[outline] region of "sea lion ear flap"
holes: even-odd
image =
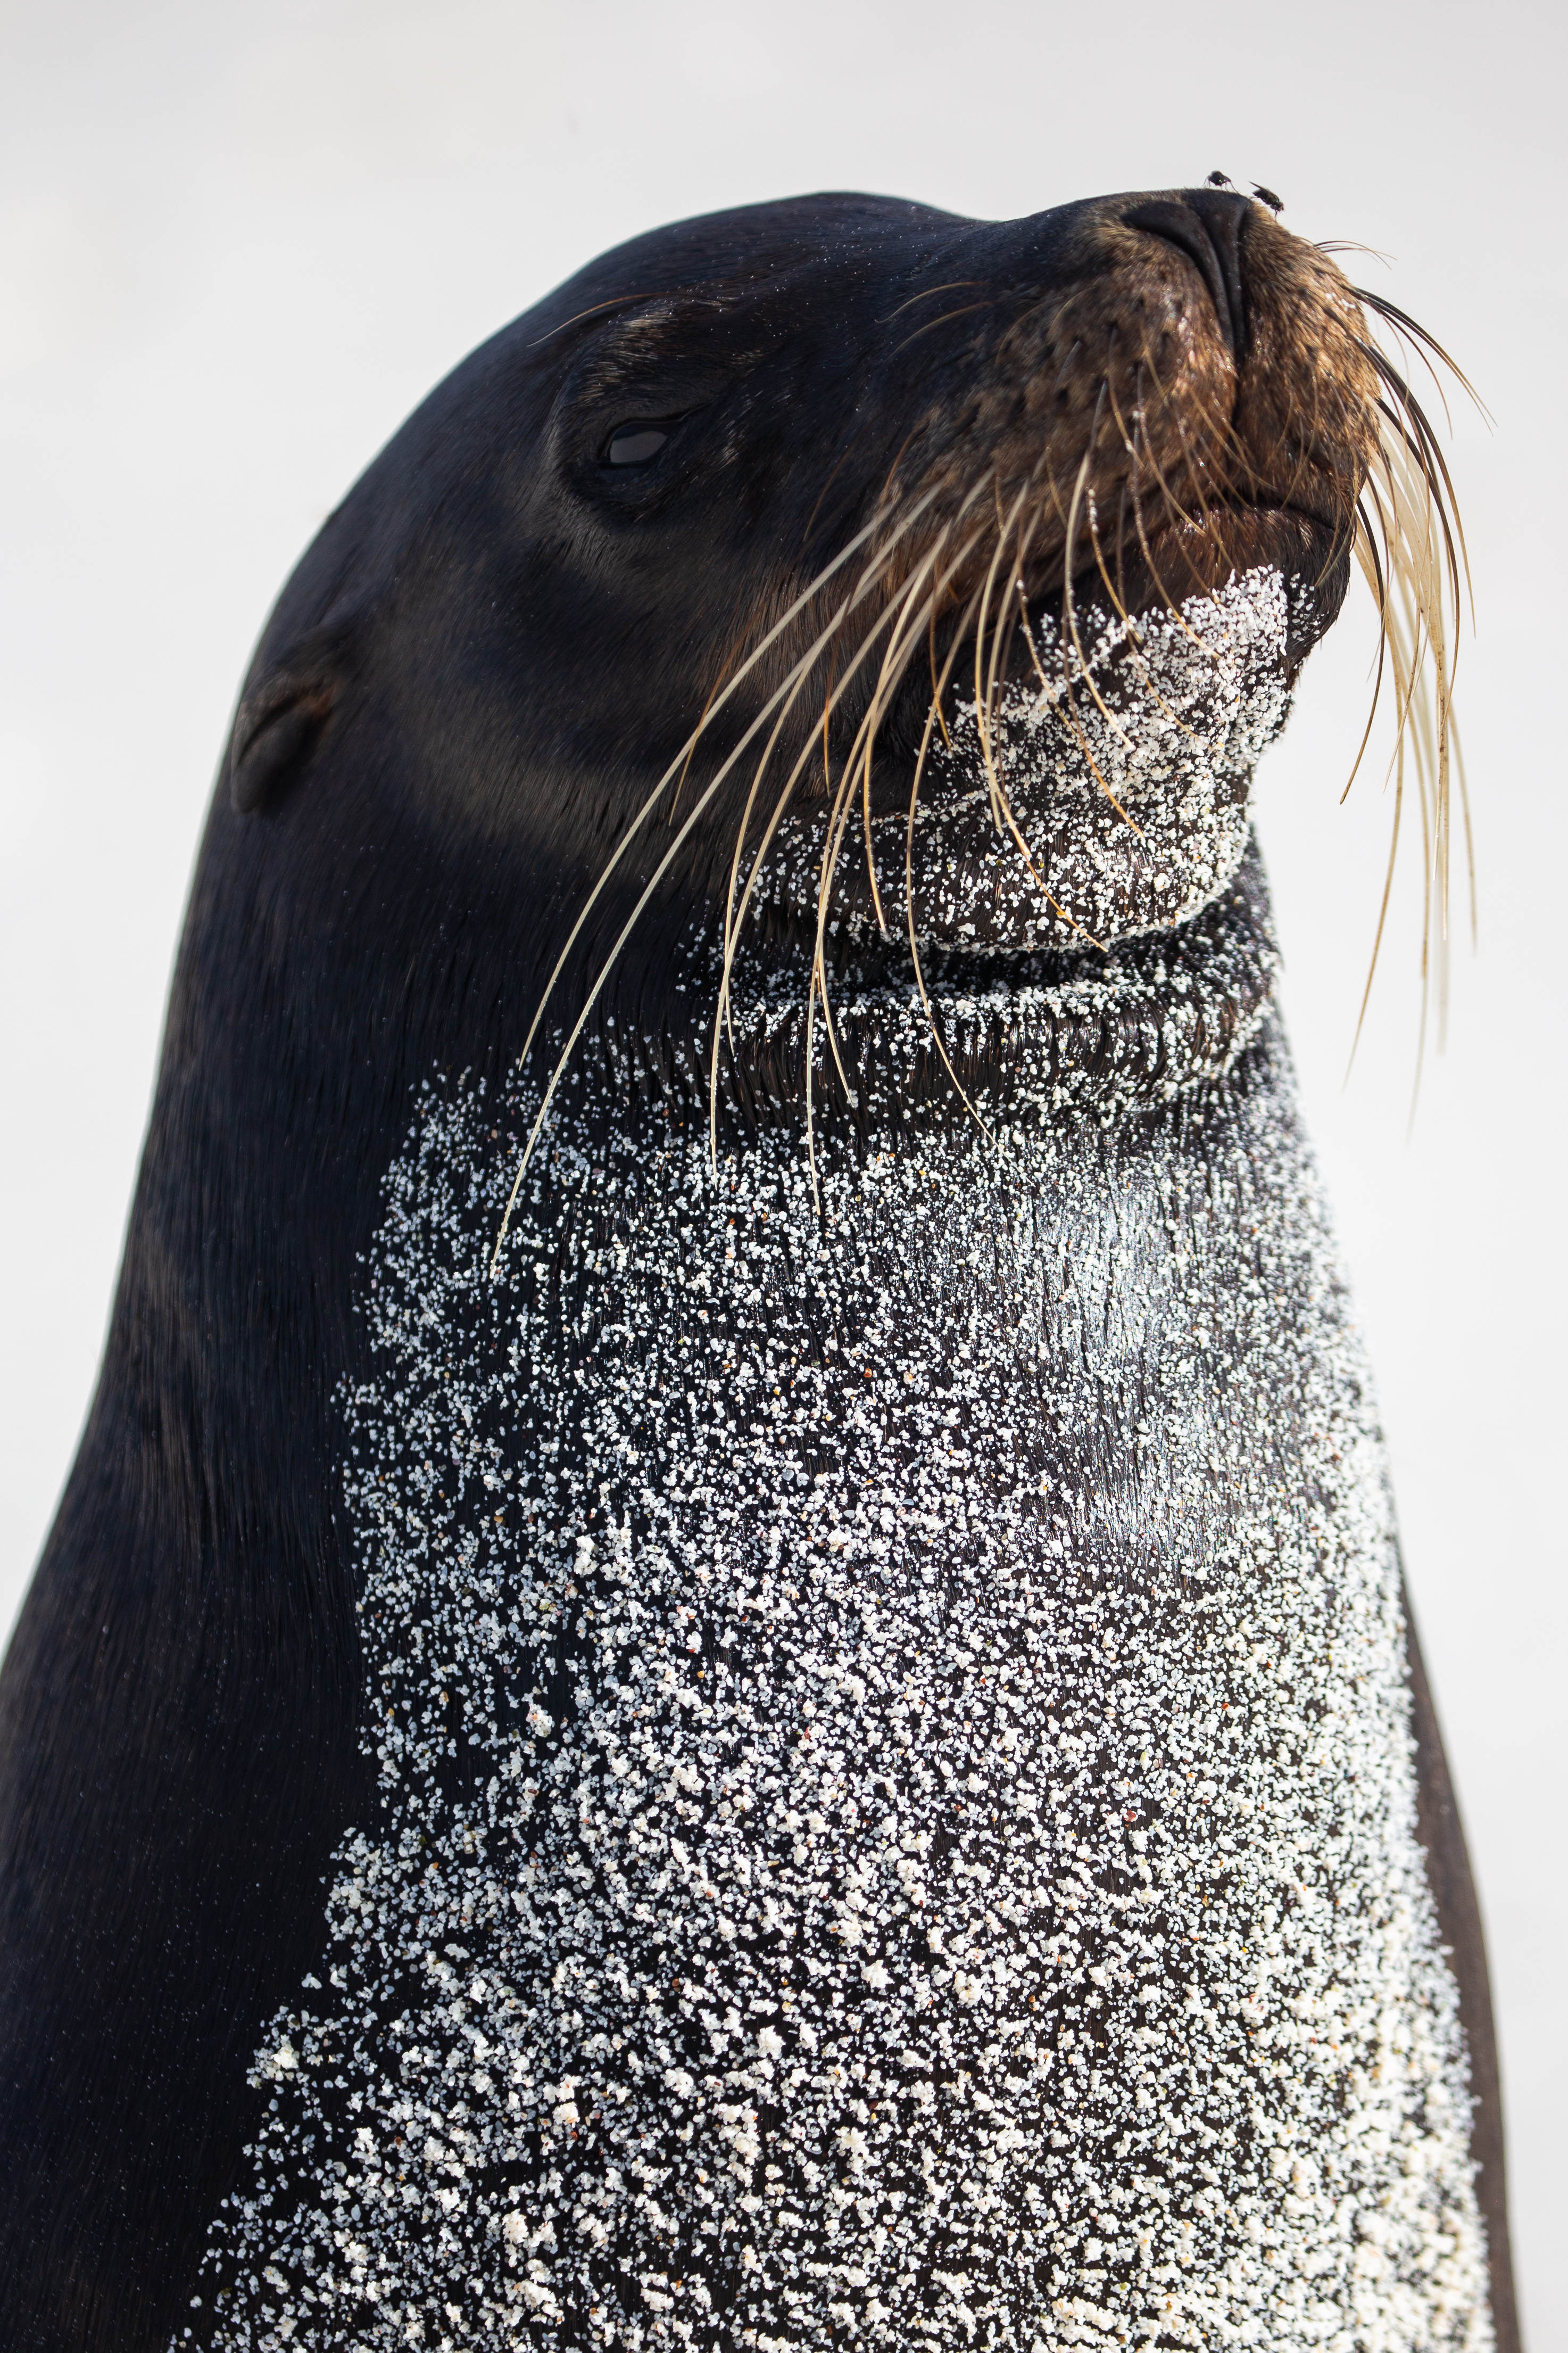
[[[241,815],[265,815],[277,807],[293,783],[340,694],[346,675],[346,633],[338,628],[320,630],[296,643],[266,668],[242,698],[232,729],[226,762],[232,807]]]

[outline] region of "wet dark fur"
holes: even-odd
[[[1046,363],[1017,345],[1061,289],[1110,321],[1137,270],[1208,334],[1217,398],[1253,307],[1273,332],[1261,280],[1285,266],[1256,206],[1226,217],[1242,275],[1215,288],[1164,227],[1128,226],[1129,197],[994,227],[874,198],[833,195],[718,216],[646,237],[596,264],[470,357],[418,411],[323,529],[267,626],[205,835],[173,989],[163,1057],[101,1376],[76,1464],[0,1678],[0,2299],[16,2353],[158,2353],[184,2323],[203,2232],[235,2178],[259,2098],[244,2086],[260,2026],[318,1956],[321,1880],[342,1827],[367,1804],[355,1630],[338,1496],[338,1381],[355,1378],[366,1343],[350,1295],[416,1082],[437,1062],[497,1080],[515,1058],[565,934],[634,813],[735,660],[901,481],[931,482],[974,436],[1012,428],[982,412],[1003,381],[1005,336],[1023,398]],[[1514,2347],[1494,2062],[1476,1905],[1425,1683],[1416,1667],[1425,1835],[1465,1995],[1500,2345]],[[675,943],[710,922],[728,879],[739,784],[694,838],[616,970],[606,1003],[654,1055],[680,1026],[669,993]],[[626,859],[563,976],[562,1011],[578,1002],[660,844]],[[1354,450],[1336,491],[1308,497],[1301,459],[1289,529],[1322,568],[1342,561]],[[605,437],[626,417],[682,418],[658,471],[605,467]],[[900,791],[931,690],[916,681],[882,733],[878,790]],[[713,737],[730,744],[777,666],[763,670]],[[1079,562],[1059,538],[1033,557],[1044,586]],[[1258,493],[1245,468],[1232,480],[1238,519]],[[951,280],[983,290],[916,301]]]

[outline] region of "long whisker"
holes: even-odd
[[[1447,368],[1488,423],[1495,422],[1478,391],[1451,354],[1415,320],[1393,302],[1361,287],[1351,287],[1351,293],[1366,308],[1415,344],[1443,404],[1451,427],[1452,421],[1443,384],[1432,364],[1432,355]]]
[[[1200,638],[1191,627],[1170,595],[1153,554],[1144,520],[1139,485],[1139,470],[1142,460],[1146,457],[1155,478],[1173,512],[1180,513],[1163,483],[1163,479],[1151,451],[1142,390],[1142,365],[1140,362],[1134,386],[1134,441],[1130,449],[1133,463],[1130,480],[1135,528],[1146,567],[1173,620],[1198,650],[1206,651]]]
[[[732,859],[723,934],[724,952],[710,1060],[710,1145],[716,1166],[717,1143],[717,1097],[720,1048],[722,1028],[728,1018],[733,961],[742,926],[762,867],[799,778],[815,752],[815,733],[800,752],[775,802],[737,904],[735,890],[750,817],[777,730],[758,766],[739,831]],[[894,621],[898,609],[890,604],[871,626],[829,695],[826,716],[849,688],[882,630]]]
[[[1142,389],[1142,372],[1141,364],[1134,375],[1134,424],[1131,435],[1121,414],[1109,367],[1105,379],[1114,423],[1131,469],[1121,485],[1119,502],[1117,538],[1118,580],[1124,582],[1121,552],[1123,544],[1126,505],[1131,498],[1137,538],[1152,579],[1172,617],[1197,647],[1203,645],[1168,594],[1152,552],[1142,515],[1138,483],[1141,440],[1146,441]],[[1111,591],[1114,604],[1141,647],[1142,638],[1120,592]],[[1094,519],[1091,506],[1090,516],[1092,533]],[[1095,542],[1098,561],[1099,548],[1097,536]]]
[[[1385,655],[1395,680],[1394,740],[1388,770],[1394,786],[1394,817],[1382,904],[1356,1033],[1359,1039],[1385,925],[1408,755],[1420,804],[1423,887],[1421,1022],[1411,1111],[1418,1095],[1431,994],[1436,989],[1439,1043],[1447,1025],[1453,781],[1458,780],[1464,824],[1472,937],[1476,930],[1474,860],[1467,783],[1458,760],[1453,695],[1461,605],[1468,596],[1474,620],[1473,584],[1449,470],[1427,416],[1405,377],[1375,343],[1358,335],[1352,340],[1379,381],[1380,396],[1373,404],[1378,433],[1352,542],[1355,558],[1373,593],[1380,621],[1379,684]],[[1358,289],[1356,297],[1400,339],[1412,339],[1447,409],[1445,390],[1427,353],[1442,361],[1473,400],[1474,390],[1440,346],[1403,312]]]
[[[777,824],[781,821],[791,794],[805,765],[805,754],[796,762],[777,799],[740,899],[727,916],[726,943],[731,956]],[[829,710],[840,699],[871,647],[876,631],[868,633],[830,699]],[[974,533],[957,553],[949,570],[949,577],[973,550],[980,535]]]
[[[1044,874],[1022,832],[998,771],[993,771],[991,780],[994,813],[999,811],[1003,827],[1010,833],[1026,868],[1047,903],[1059,919],[1102,952],[1102,946],[1051,892]],[[1044,682],[1045,675],[1028,629],[1022,578],[1017,582],[1020,607],[1024,609],[1026,634],[1032,659]],[[1000,634],[999,626],[993,641],[992,666],[985,691],[987,703],[994,692],[999,659],[997,649]],[[910,831],[906,846],[907,884],[912,889],[912,826],[915,799],[910,798]],[[924,744],[929,741],[930,723],[929,714],[921,760],[917,762],[914,794],[917,798],[924,758]],[[1018,559],[1020,569],[1035,527],[1032,523]],[[1034,488],[1044,463],[1043,457],[1031,476],[1027,488]],[[918,947],[914,951],[918,972]]]
[[[885,518],[874,515],[800,594],[736,670],[727,685],[710,702],[691,737],[665,771],[629,823],[584,905],[553,966],[519,1056],[519,1066],[524,1063],[554,989],[593,909],[628,848],[689,755],[691,748],[751,672],[826,584],[877,530]],[[938,494],[941,485],[933,485],[900,521],[878,560],[884,561]]]
[[[975,590],[957,624],[940,679],[933,676],[933,691],[916,759],[907,811],[905,851],[905,897],[909,941],[916,985],[928,1029],[949,1079],[971,1117],[990,1143],[995,1141],[961,1082],[936,1022],[921,956],[915,914],[912,865],[912,849],[917,806],[941,700],[982,592]],[[1006,817],[1026,864],[1053,911],[1072,928],[1081,930],[1065,908],[1051,895],[1014,820],[1010,805],[1003,795]]]
[[[1401,771],[1395,785],[1394,810],[1389,851],[1376,930],[1346,1071],[1347,1081],[1353,1064],[1368,1007],[1389,907],[1398,847],[1403,794],[1403,775]]]
[[[611,969],[663,879],[738,760],[788,690],[795,688],[821,649],[816,646],[796,665],[700,797],[646,885],[605,958],[556,1062],[526,1142],[495,1246],[490,1271],[494,1275],[521,1185],[556,1088]]]
[[[975,635],[974,680],[977,730],[983,761],[990,787],[994,819],[1001,831],[999,782],[991,734],[987,687],[982,674],[986,618],[990,599],[1005,549],[1006,538],[1029,494],[1030,484],[1026,482],[1017,496],[1005,522],[1000,516],[998,497],[998,532],[996,546],[984,583]]]
[[[1101,548],[1095,501],[1091,492],[1086,509],[1090,539],[1097,567],[1110,603],[1122,627],[1129,659],[1134,663],[1144,690],[1173,726],[1195,744],[1196,733],[1178,712],[1160,687],[1152,667],[1145,655],[1143,636],[1112,580]],[[1044,673],[1036,656],[1036,667],[1045,683]]]
[[[1096,759],[1078,710],[1071,670],[1064,651],[1062,684],[1059,692],[1049,697],[1052,712],[1065,712],[1066,722],[1100,788],[1122,821],[1142,839],[1144,834],[1123,807]],[[1079,660],[1079,674],[1093,698],[1111,719],[1094,684],[1091,669],[1077,628],[1071,588],[1071,567],[1079,496],[1092,452],[1087,452],[1080,469],[1067,522],[1063,566],[1063,615],[1065,632],[1070,638]],[[1054,475],[1051,479],[1052,498],[1061,512]]]
[[[1142,449],[1173,515],[1190,528],[1200,528],[1198,519],[1189,514],[1175,495],[1154,453],[1146,427],[1146,406],[1142,396],[1141,385],[1143,370],[1147,369],[1163,410],[1173,417],[1174,406],[1161,382],[1152,356],[1145,344],[1139,362],[1138,376],[1140,390],[1135,405],[1142,427]]]
[[[936,627],[936,601],[933,596],[928,619],[928,654],[933,697],[938,692],[937,677],[935,630]],[[945,744],[951,748],[951,736],[939,702],[937,710],[937,720]]]
[[[1001,795],[1005,821],[1027,871],[1055,914],[1099,952],[1108,955],[1109,947],[1087,929],[1050,891],[1040,866],[1023,834],[1004,787]]]
[[[943,281],[936,286],[924,289],[898,304],[893,311],[876,321],[879,325],[889,324],[909,308],[946,291],[964,290],[984,282],[973,280]]]
[[[974,611],[980,592],[976,590],[958,620],[940,678],[933,676],[933,691],[916,759],[908,807],[905,855],[905,895],[909,939],[917,989],[930,1034],[950,1080],[970,1114],[990,1143],[995,1141],[960,1081],[935,1019],[922,968],[916,929],[912,870],[912,847],[918,798],[931,740],[933,718],[940,716],[940,702],[958,657],[970,616]]]
[[[976,311],[993,309],[994,301],[983,301],[962,306],[924,322],[895,346],[891,357],[895,357],[921,337],[953,320],[972,313]]]
[[[1342,807],[1361,767],[1376,716],[1384,677],[1388,643],[1386,631],[1381,625],[1386,595],[1383,569],[1376,548],[1374,536],[1362,503],[1358,501],[1352,553],[1370,586],[1380,617],[1376,666],[1371,705],[1357,753],[1340,798]]]
[[[1398,415],[1380,401],[1380,413],[1397,436],[1413,465],[1426,480],[1430,498],[1430,508],[1443,536],[1451,592],[1456,611],[1459,604],[1458,574],[1461,560],[1474,618],[1473,586],[1451,476],[1429,424],[1412,392],[1374,346],[1362,345],[1397,404]]]
[[[1089,443],[1079,470],[1068,516],[1066,551],[1063,562],[1064,613],[1083,680],[1094,702],[1113,732],[1131,746],[1131,739],[1125,728],[1099,692],[1079,629],[1071,583],[1079,514],[1085,509],[1085,498],[1096,450],[1105,396],[1103,381],[1096,406]],[[1092,491],[1089,493],[1087,506],[1092,539],[1094,532]],[[1100,780],[1115,806],[1115,797]]]
[[[519,1165],[491,1260],[491,1273],[496,1270],[526,1168],[559,1081],[607,977],[634,927],[690,834],[737,762],[786,694],[809,670],[840,623],[836,619],[790,670],[700,795],[658,864],[599,971],[548,1082]],[[551,996],[591,911],[633,838],[649,815],[686,755],[685,746],[635,816],[576,921],[552,970],[519,1059],[525,1060]],[[705,726],[788,626],[876,529],[879,519],[875,516],[818,575],[751,654],[704,717]],[[903,516],[850,601],[867,594],[899,543],[938,492],[935,485]]]
[[[991,628],[989,656],[986,663],[984,702],[987,713],[994,713],[998,708],[998,683],[1016,624],[1013,596],[1004,594],[996,598],[996,617]],[[1021,574],[1027,549],[1039,524],[1040,513],[1037,505],[1026,531],[1022,516],[1004,536],[1003,554],[1007,555],[1009,575],[1016,576]],[[1010,554],[1006,543],[1011,542]]]
[[[908,665],[909,650],[903,636],[905,619],[938,563],[948,533],[944,531],[913,575],[887,649],[862,730],[865,739],[861,759],[863,822],[868,881],[878,927],[885,936],[888,929],[876,872],[871,828],[871,782],[873,752],[881,717]]]
[[[768,850],[799,778],[813,752],[809,742],[797,758],[777,797],[737,905],[733,893],[752,801],[748,805],[731,867],[730,899],[726,910],[723,971],[721,982],[720,1015],[727,1018],[733,959],[741,929]],[[863,638],[841,679],[830,693],[825,721],[848,688],[883,628],[895,618],[895,608],[889,606]],[[710,1151],[716,1155],[717,1095],[720,1023],[716,1018],[710,1081]],[[902,632],[903,656],[893,667],[900,670],[907,655],[926,620],[923,613],[917,617],[912,632],[905,632],[903,616],[900,614],[894,634],[896,642]],[[978,494],[978,488],[966,498],[955,515],[939,536],[932,556],[939,561],[941,551],[953,527]],[[845,766],[846,780],[853,775],[857,752],[864,737],[867,721],[863,721]],[[948,574],[967,559],[980,535],[973,533],[959,551]],[[829,877],[837,851],[829,856],[830,844],[825,844],[824,869]],[[875,705],[867,716],[874,726],[877,714]],[[826,886],[819,876],[819,899]],[[808,1005],[808,1041],[813,1023]],[[762,770],[760,766],[753,788],[760,784]],[[807,1086],[809,1095],[810,1075],[808,1063]]]
[[[840,786],[831,812],[819,870],[817,927],[807,999],[805,1085],[807,1158],[815,1197],[817,1200],[815,1145],[815,1024],[816,997],[820,994],[827,1038],[846,1091],[854,1100],[854,1092],[845,1070],[832,1018],[826,962],[826,931],[832,885],[846,830],[857,762],[869,763],[881,717],[893,687],[900,679],[921,635],[932,628],[935,607],[946,594],[946,586],[984,533],[972,533],[948,568],[946,579],[932,592],[931,605],[910,618],[910,599],[906,599],[894,638],[889,641],[879,682],[845,762]],[[984,480],[973,487],[952,521],[959,522],[984,488]],[[873,861],[872,880],[876,905],[881,910]],[[918,588],[931,567],[923,565],[914,585]],[[961,640],[955,638],[943,679]]]
[[[826,1034],[841,1082],[853,1103],[855,1094],[842,1060],[831,1011],[826,961],[826,935],[832,885],[849,818],[856,774],[860,761],[869,762],[882,710],[880,681],[847,756],[840,784],[830,816],[819,871],[816,934],[808,990],[805,1083],[807,1155],[815,1200],[818,1200],[815,1158],[814,1068],[815,1006],[820,995]],[[901,675],[923,623],[923,612],[911,631],[905,627],[910,601],[907,597],[884,661],[883,677]],[[874,900],[880,920],[880,897],[877,890],[868,819],[868,857],[871,860]],[[918,588],[928,567],[923,566],[915,585]]]

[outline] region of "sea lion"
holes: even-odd
[[[1404,1602],[1374,1410],[1291,1086],[1247,788],[1303,659],[1345,595],[1362,496],[1384,497],[1385,587],[1436,467],[1422,419],[1335,266],[1248,199],[1210,189],[1102,199],[997,226],[864,196],[821,196],[687,222],[611,253],[471,356],[413,417],[321,531],[270,618],[241,700],[198,863],[105,1364],[78,1460],[0,1683],[5,2312],[18,2348],[811,2345],[847,2341],[1514,2345],[1494,2063],[1475,1902]]]

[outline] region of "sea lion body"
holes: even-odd
[[[1291,566],[1297,523],[1244,519],[1241,557],[1132,641],[1104,614],[1105,692],[1030,769],[1020,744],[1058,707],[1018,663],[944,720],[931,816],[900,814],[915,725],[897,701],[861,791],[868,866],[830,897],[831,1013],[804,1013],[823,808],[786,811],[730,963],[713,921],[733,831],[679,833],[680,800],[570,932],[639,804],[713,694],[688,649],[735,635],[726,598],[783,627],[814,481],[759,502],[755,413],[879,369],[884,311],[995,233],[870,200],[822,199],[642,240],[465,364],[326,529],[263,640],[199,869],[107,1367],[75,1476],[5,1668],[7,2253],[25,2346],[826,2345],[831,2342],[1510,2345],[1490,2021],[1462,1852],[1412,1671],[1376,1415],[1292,1090],[1245,787],[1304,650],[1342,594]],[[658,406],[621,391],[637,332],[577,323],[633,287],[659,339],[668,280],[736,282],[736,249],[791,328],[764,370],[742,305],[749,392],[689,331]],[[616,406],[663,436],[709,404],[737,491],[695,575],[679,501],[613,480]],[[1231,264],[1283,269],[1265,230],[1220,212],[1205,285],[1234,366],[1269,330]],[[994,817],[1001,740],[1058,825],[1043,903]],[[923,431],[931,510],[967,425],[928,383],[871,472]],[[1009,229],[1068,278],[1120,199]],[[921,967],[884,938],[871,895],[904,858]],[[789,638],[715,729],[727,750],[784,671]],[[608,470],[588,521],[559,491],[592,447]],[[516,1047],[556,964],[563,995],[521,1073]],[[578,1040],[564,1026],[609,956],[609,990]]]
[[[1417,1844],[1398,1563],[1370,1392],[1272,1015],[1208,1099],[1126,1105],[1114,1124],[1037,1103],[899,1150],[896,1134],[826,1181],[819,1219],[796,1138],[777,1129],[711,1168],[702,1120],[626,1119],[607,1072],[584,1077],[515,1229],[513,1282],[486,1272],[509,1174],[488,1100],[457,1082],[429,1092],[392,1176],[368,1286],[374,1369],[350,1409],[349,1506],[358,1541],[380,1805],[336,1852],[316,1981],[270,2021],[258,2060],[270,2110],[203,2274],[221,2347],[281,2343],[280,2321],[373,2344],[522,2327],[550,2342],[993,2341],[1305,2342],[1396,2315],[1397,2342],[1473,2344],[1487,2296],[1458,2006]],[[919,1008],[892,1001],[886,1050],[919,1053]]]

